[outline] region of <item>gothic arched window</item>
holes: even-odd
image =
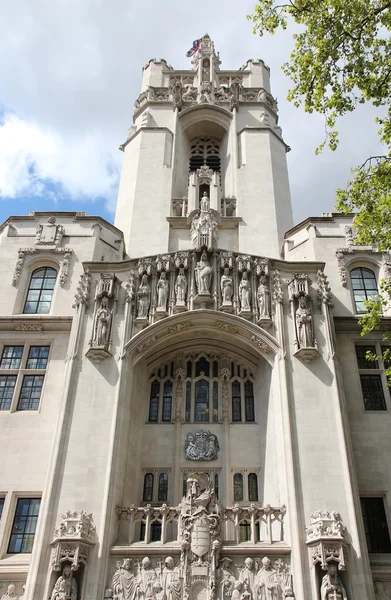
[[[172,402],[172,396],[173,384],[171,380],[166,380],[164,384],[163,393],[163,404],[162,421],[166,421],[171,422]]]
[[[168,474],[166,473],[160,473],[159,475],[158,490],[158,501],[161,502],[166,502],[168,499]]]
[[[154,477],[153,473],[146,473],[144,477],[143,496],[143,501],[146,502],[152,502],[153,498],[153,491]]]
[[[243,500],[244,495],[243,490],[243,475],[240,473],[235,473],[233,478],[234,490],[234,502],[242,502]]]
[[[160,383],[158,380],[154,380],[151,384],[150,400],[149,411],[149,422],[158,422],[159,405],[160,387]]]
[[[191,143],[190,150],[189,169],[191,172],[196,170],[205,165],[214,171],[220,171],[221,167],[220,160],[220,144],[215,138],[209,137],[202,137],[194,139]]]
[[[49,313],[55,284],[57,276],[57,271],[50,267],[44,267],[37,269],[32,273],[25,303],[23,313],[28,314],[45,314]]]
[[[245,418],[246,422],[250,422],[255,421],[254,400],[253,381],[246,381],[244,385],[245,393]]]
[[[366,309],[364,302],[367,300],[375,298],[378,296],[378,291],[375,273],[371,269],[360,267],[358,267],[351,270],[350,274],[356,310],[357,313],[365,313]]]
[[[232,382],[232,422],[242,422],[241,403],[241,386],[240,382],[236,380]]]
[[[248,500],[251,502],[257,502],[258,500],[258,481],[256,473],[249,473],[248,478]]]

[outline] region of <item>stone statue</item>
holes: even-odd
[[[51,596],[51,600],[77,600],[77,584],[76,580],[73,576],[70,565],[65,565],[63,569],[62,575],[58,578],[54,586]]]
[[[260,277],[259,284],[257,292],[258,305],[259,311],[259,319],[265,318],[269,318],[270,314],[269,313],[269,301],[270,293],[269,289],[267,285],[267,280],[266,276],[262,275]]]
[[[252,594],[249,588],[249,586],[247,582],[247,580],[246,579],[243,583],[243,587],[242,592],[240,598],[240,600],[252,600]]]
[[[296,311],[296,317],[297,335],[300,348],[309,348],[313,347],[312,320],[311,310],[307,306],[307,301],[305,296],[300,296],[298,300],[298,307]]]
[[[375,581],[374,584],[375,596],[376,600],[390,600],[390,597],[386,592],[384,588],[384,583],[381,581]]]
[[[321,600],[347,600],[347,596],[345,588],[342,583],[338,575],[337,566],[334,562],[327,565],[327,572],[322,579],[321,588]]]
[[[241,597],[242,583],[241,581],[236,581],[234,584],[234,588],[232,594],[232,600],[240,600]]]
[[[255,579],[255,568],[253,559],[249,558],[245,558],[244,568],[240,571],[239,579],[242,583],[247,582],[248,588],[252,591],[254,587]]]
[[[138,578],[138,583],[141,589],[141,594],[145,600],[147,600],[154,597],[154,593],[153,586],[157,579],[156,574],[148,557],[145,557],[141,563],[141,569]]]
[[[206,82],[201,84],[198,95],[197,101],[199,104],[202,103],[206,103],[213,104],[214,102],[214,98],[213,94],[212,85],[208,82]]]
[[[165,600],[181,600],[181,585],[177,571],[175,568],[173,558],[169,556],[165,559],[164,563],[164,567],[162,575],[162,580]]]
[[[195,270],[195,274],[198,294],[210,295],[210,289],[212,272],[212,268],[209,263],[207,258],[207,254],[205,250],[202,253],[200,261],[198,261]]]
[[[116,565],[117,569],[113,575],[112,584],[115,597],[119,600],[133,600],[139,596],[139,586],[131,570],[132,566],[132,562],[129,558],[124,559],[122,565],[119,560]]]
[[[152,588],[153,592],[153,596],[152,597],[156,600],[164,600],[164,593],[162,585],[160,581],[156,580],[153,584]]]
[[[7,592],[1,598],[1,600],[18,600],[18,596],[16,594],[16,589],[15,585],[11,583],[11,584],[8,585]]]
[[[184,91],[182,96],[182,100],[184,101],[188,101],[195,102],[197,99],[197,89],[192,86],[187,86]]]
[[[206,191],[205,191],[201,199],[200,204],[201,212],[208,212],[210,207],[210,201]]]
[[[223,305],[232,305],[233,284],[233,280],[229,273],[229,268],[225,268],[224,273],[221,278],[221,287],[222,299]]]
[[[150,304],[151,289],[148,283],[148,279],[146,274],[143,274],[140,286],[137,292],[137,299],[138,317],[144,318],[148,318],[148,312]]]
[[[113,592],[111,588],[107,588],[105,591],[104,596],[104,600],[111,600],[113,597]]]
[[[160,276],[159,280],[157,282],[157,311],[166,311],[168,295],[169,288],[169,284],[166,278],[166,273],[163,271]]]
[[[186,279],[184,268],[180,268],[175,284],[176,304],[181,306],[185,306],[186,297],[187,285],[187,277]]]
[[[254,593],[254,597],[263,600],[276,600],[282,596],[282,591],[277,578],[277,571],[272,568],[270,559],[265,556],[262,560],[262,567],[258,572],[255,579]]]
[[[235,578],[232,572],[231,565],[232,561],[228,558],[223,558],[220,562],[219,576],[220,584],[220,596],[221,600],[231,600],[233,596],[235,582]]]
[[[239,286],[239,294],[241,310],[244,311],[251,311],[251,285],[248,279],[248,275],[245,270],[242,275],[242,279]]]
[[[97,311],[95,319],[95,326],[94,331],[93,346],[104,347],[108,345],[109,341],[110,328],[111,320],[111,312],[108,307],[108,297],[103,297],[101,301],[100,307]]]

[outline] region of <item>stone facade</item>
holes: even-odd
[[[1,385],[0,416],[1,427],[0,500],[4,500],[0,526],[0,598],[71,600],[294,600],[386,600],[391,592],[391,553],[368,552],[359,497],[381,499],[387,520],[391,479],[388,461],[391,406],[381,361],[372,366],[357,362],[356,349],[362,345],[352,271],[373,273],[377,282],[390,276],[390,259],[373,248],[356,246],[352,217],[332,214],[310,219],[293,227],[285,153],[290,149],[283,140],[266,64],[252,59],[237,71],[223,71],[210,37],[205,35],[188,71],[176,71],[163,60],[151,60],[143,69],[142,87],[127,140],[121,146],[124,158],[115,226],[83,213],[33,213],[25,217],[10,217],[0,228],[2,283],[0,302]],[[375,374],[384,394],[380,414],[362,394],[362,377]],[[380,350],[381,332],[371,335],[367,345]]]

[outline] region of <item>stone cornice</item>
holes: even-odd
[[[118,147],[122,152],[130,142],[137,136],[142,132],[167,132],[171,134],[172,136],[174,135],[172,131],[169,128],[165,127],[141,127],[122,144]],[[145,110],[145,106],[146,106],[152,103],[150,102],[149,102],[144,105],[143,106],[143,110]]]
[[[72,323],[73,317],[71,316],[34,315],[14,315],[10,316],[0,316],[0,331],[18,331],[28,333],[36,332],[59,331],[70,331]]]
[[[265,125],[261,127],[245,127],[238,131],[237,135],[239,135],[244,132],[268,132],[272,133],[284,146],[287,153],[291,151],[291,147],[285,143],[283,139],[274,131],[273,127],[266,125]]]

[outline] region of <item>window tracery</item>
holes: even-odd
[[[194,139],[191,143],[190,148],[189,171],[191,172],[195,171],[205,165],[214,171],[220,171],[221,166],[220,161],[220,145],[218,140],[212,137],[202,137]]]

